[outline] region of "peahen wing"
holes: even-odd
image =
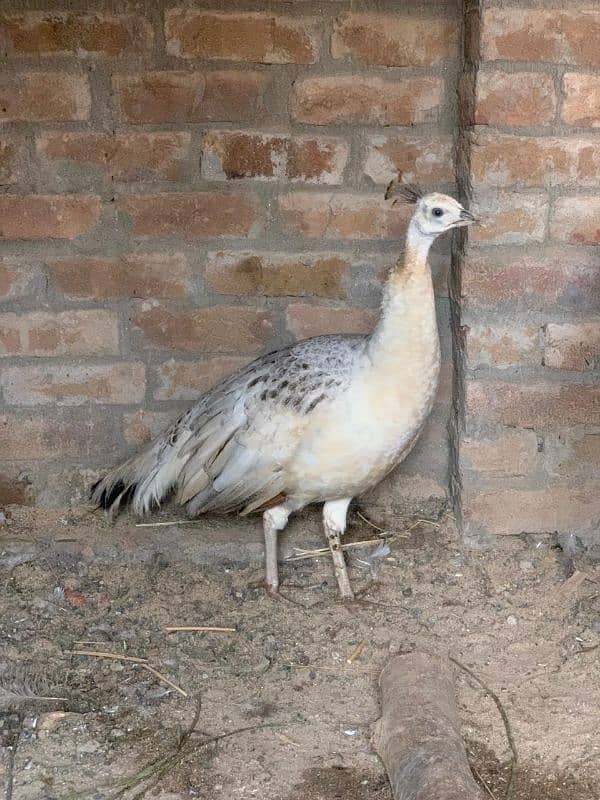
[[[321,336],[305,340],[293,346],[264,356],[210,391],[175,424],[171,437],[184,442],[177,453],[178,462],[183,464],[177,482],[179,503],[186,504],[189,515],[212,511],[240,511],[247,513],[286,495],[288,490],[286,466],[299,444],[312,412],[320,405],[333,399],[349,385],[367,340],[362,336]]]

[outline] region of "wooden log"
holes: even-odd
[[[391,659],[383,670],[380,679],[382,714],[374,726],[372,742],[387,771],[395,800],[481,800],[482,795],[470,771],[461,734],[451,666],[448,661],[437,656],[416,652]]]

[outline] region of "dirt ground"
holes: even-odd
[[[600,787],[600,567],[568,558],[552,537],[502,537],[491,551],[464,550],[451,523],[415,525],[407,536],[390,539],[391,554],[376,552],[377,544],[351,550],[351,578],[361,597],[352,604],[339,603],[328,557],[281,562],[282,600],[271,600],[258,583],[262,576],[259,522],[204,521],[197,524],[139,528],[128,518],[111,527],[102,518],[85,514],[61,519],[16,512],[0,529],[0,725],[0,781],[6,800],[66,800],[263,798],[270,800],[392,800],[385,773],[370,745],[370,727],[379,715],[377,674],[390,656],[415,649],[447,653],[469,668],[496,696],[507,714],[518,755],[511,800],[599,800]],[[459,667],[455,667],[458,700],[470,762],[485,796],[501,800],[506,794],[511,758],[505,726],[490,693]],[[282,540],[281,558],[322,543],[316,513],[296,519]],[[165,632],[165,626],[206,625],[233,627],[235,632]],[[346,540],[372,539],[378,533],[355,516]],[[76,655],[74,650],[104,651],[144,662]],[[365,649],[350,664],[346,661],[363,640]]]

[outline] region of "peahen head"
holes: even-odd
[[[423,194],[415,185],[396,185],[393,190],[407,202],[414,203],[416,207],[412,218],[411,224],[421,236],[432,239],[449,230],[475,223],[475,217],[456,200],[448,195],[437,193]]]

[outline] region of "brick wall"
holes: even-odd
[[[181,4],[174,1],[105,3],[7,2],[2,7],[0,46],[6,59],[0,79],[0,304],[0,503],[62,504],[81,501],[83,488],[101,471],[138,448],[208,386],[259,353],[320,332],[370,330],[376,316],[382,278],[399,253],[408,210],[383,202],[384,187],[397,171],[430,187],[453,190],[452,147],[460,22],[459,3],[438,0],[378,2],[374,11],[353,2],[245,2]],[[445,363],[441,389],[427,432],[401,473],[374,494],[371,502],[400,505],[444,501],[448,467],[447,422],[450,406],[450,345],[447,276],[449,242],[440,242],[433,256]]]
[[[466,122],[471,138],[469,177],[476,207],[487,223],[471,232],[462,265],[462,322],[465,327],[464,433],[460,448],[463,514],[468,535],[549,531],[584,534],[598,531],[600,520],[600,254],[600,9],[597,3],[503,2],[488,0],[482,5],[479,34],[475,23],[468,49],[479,51],[473,113]]]

